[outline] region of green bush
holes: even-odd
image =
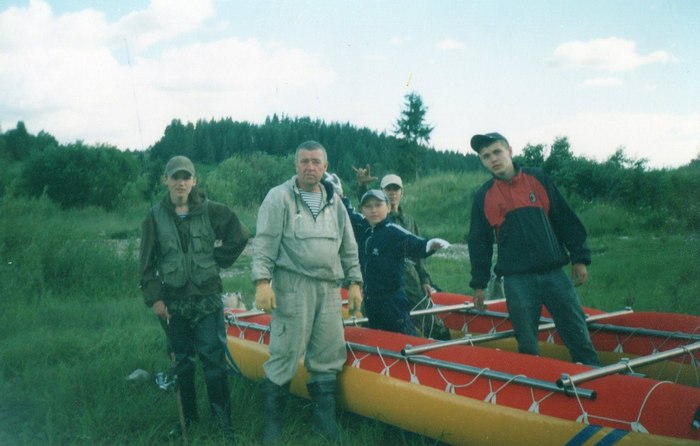
[[[23,167],[22,178],[28,195],[35,197],[45,194],[53,201],[67,209],[91,206],[98,206],[110,211],[118,206],[120,195],[128,183],[136,180],[140,171],[136,158],[131,155],[110,147],[90,148],[78,143],[62,148],[49,148],[41,152],[35,152]]]
[[[207,193],[211,199],[222,202],[233,207],[239,207],[258,206],[271,188],[291,178],[294,173],[294,156],[278,157],[259,152],[251,155],[234,156],[223,162],[206,177],[205,181]]]

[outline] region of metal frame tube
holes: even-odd
[[[467,310],[474,307],[473,303],[466,302],[463,304],[459,304],[443,306],[435,306],[430,308],[418,310],[414,310],[409,313],[411,317],[432,314],[436,314],[463,310]],[[343,320],[344,326],[355,326],[369,322],[367,317],[358,318],[353,316],[348,319]]]
[[[632,371],[632,367],[658,362],[685,354],[689,354],[694,351],[700,349],[700,341],[696,343],[671,349],[661,352],[628,360],[624,360],[618,363],[584,372],[574,375],[562,374],[556,385],[562,388],[574,388],[577,384],[595,379],[601,377],[624,371]]]
[[[441,341],[420,346],[414,347],[408,345],[401,351],[405,355],[412,355],[421,353],[436,349],[458,345],[472,345],[477,343],[506,338],[514,336],[514,330],[510,329],[499,332],[475,336],[469,335],[462,338],[446,341]],[[623,310],[613,313],[607,313],[589,316],[586,320],[586,322],[610,317],[616,315],[629,313],[633,310]],[[538,326],[538,332],[555,328],[555,324],[548,318],[540,319],[547,322]],[[508,313],[499,313],[507,315]]]

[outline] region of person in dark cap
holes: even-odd
[[[204,377],[211,410],[216,422],[227,431],[231,431],[230,397],[225,356],[226,335],[221,294],[223,290],[219,269],[231,266],[243,251],[251,234],[233,211],[223,204],[208,200],[196,187],[195,169],[191,160],[183,156],[176,156],[168,160],[163,178],[168,191],[159,203],[152,207],[143,223],[140,256],[140,283],[145,302],[161,320],[168,337],[169,347],[174,354],[174,369],[177,376],[185,426],[199,419],[195,387],[195,356],[199,356],[203,366]]]
[[[513,162],[512,149],[507,139],[499,133],[475,134],[471,139],[471,146],[493,177],[479,188],[474,197],[468,241],[468,247],[471,264],[471,286],[474,290],[475,305],[480,309],[484,308],[485,288],[490,280],[494,240],[499,251],[494,271],[497,277],[503,277],[504,292],[520,353],[538,355],[538,327],[543,304],[549,312],[560,336],[569,350],[573,361],[592,366],[600,366],[599,357],[592,344],[581,305],[574,288],[587,280],[587,267],[591,262],[591,254],[586,242],[587,234],[583,224],[552,181],[541,169],[522,167]],[[572,264],[571,279],[562,269],[568,262]]]
[[[371,189],[362,195],[360,202],[361,214],[356,212],[348,198],[343,196],[343,201],[350,216],[359,249],[359,258],[363,276],[363,293],[364,311],[368,318],[368,327],[418,336],[415,325],[411,319],[409,302],[404,287],[404,265],[407,258],[424,258],[449,245],[446,241],[439,239],[428,240],[413,234],[402,227],[391,222],[388,217],[390,212],[389,198],[381,189]],[[333,175],[331,181],[336,187],[336,192],[342,196],[342,187],[337,176]]]

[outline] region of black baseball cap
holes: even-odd
[[[384,202],[388,203],[388,198],[385,193],[381,190],[377,189],[370,189],[363,195],[360,202],[360,206],[364,206],[364,205],[370,198],[374,198]]]
[[[491,133],[481,134],[477,134],[472,137],[470,143],[473,150],[479,153],[481,149],[490,145],[498,141],[502,141],[509,145],[507,139],[499,133],[493,132]]]

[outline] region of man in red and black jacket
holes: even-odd
[[[568,348],[574,362],[595,366],[600,364],[598,356],[592,344],[582,309],[574,288],[586,282],[590,253],[586,242],[587,234],[580,220],[554,184],[541,169],[521,167],[513,163],[511,147],[505,137],[497,133],[473,135],[470,146],[479,154],[481,162],[494,176],[476,192],[472,209],[468,245],[472,268],[470,285],[474,290],[475,305],[479,308],[484,308],[485,289],[490,279],[494,240],[497,245],[497,260],[494,270],[495,274],[503,279],[505,297],[520,353],[538,355],[538,328],[542,305],[546,307],[553,319],[559,334]],[[572,262],[572,276],[568,277],[562,267]]]

